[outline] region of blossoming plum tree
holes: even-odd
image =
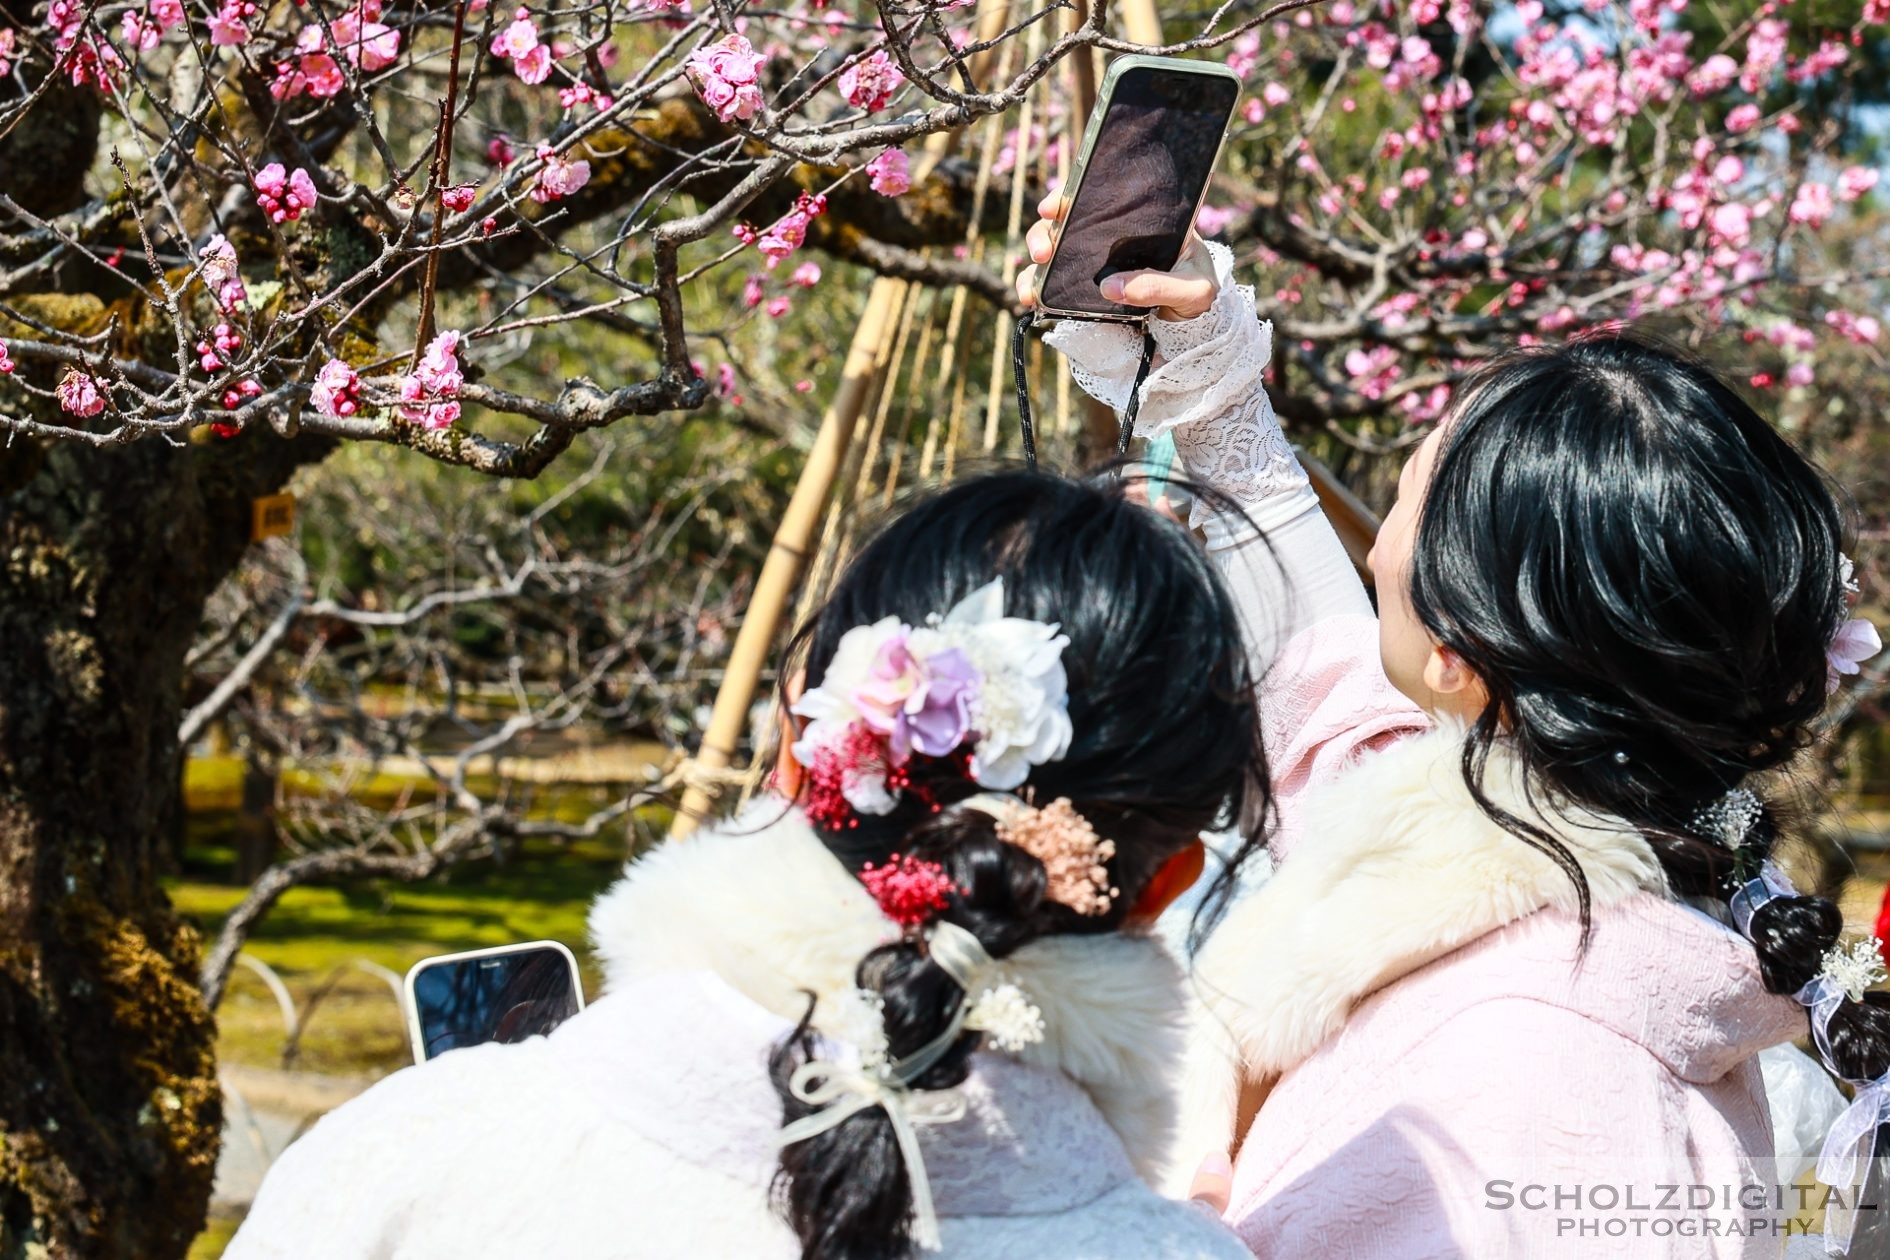
[[[252,503],[345,442],[384,444],[490,477],[533,477],[587,430],[738,397],[748,328],[776,323],[805,336],[800,295],[872,271],[1008,302],[1004,276],[956,247],[1007,219],[969,161],[920,161],[922,140],[1003,113],[1083,59],[1134,47],[1111,35],[1104,5],[916,0],[747,6],[735,0],[289,0],[0,0],[0,515],[0,1254],[178,1257],[203,1220],[221,1122],[209,1018],[196,989],[197,944],[157,884],[180,807],[183,664],[206,601],[246,551]],[[1852,229],[1877,195],[1875,168],[1851,159],[1856,89],[1884,79],[1886,0],[1767,0],[1727,23],[1686,0],[1290,0],[1274,5],[1166,5],[1170,52],[1228,59],[1252,88],[1200,227],[1238,246],[1278,327],[1276,398],[1295,425],[1371,451],[1397,445],[1444,406],[1463,372],[1503,345],[1651,312],[1746,340],[1755,387],[1809,399],[1825,347],[1876,351],[1882,242]],[[503,350],[563,330],[606,336],[625,349],[611,378],[546,382]],[[1048,90],[996,158],[1000,176],[1068,144],[1070,93]]]

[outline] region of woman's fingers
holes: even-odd
[[[1104,298],[1133,306],[1160,308],[1158,312],[1166,318],[1184,320],[1205,313],[1213,304],[1217,289],[1214,279],[1194,274],[1182,274],[1150,270],[1118,273],[1103,280],[1101,290]]]
[[[1230,1202],[1233,1170],[1227,1155],[1216,1153],[1205,1157],[1197,1169],[1190,1191],[1190,1201],[1219,1216],[1225,1214]]]
[[[1041,218],[1053,222],[1060,222],[1065,216],[1069,207],[1069,199],[1059,191],[1052,191],[1041,200],[1038,207],[1038,212]]]
[[[1015,279],[1016,291],[1020,301],[1026,308],[1035,308],[1038,300],[1039,267],[1033,264],[1024,268]]]
[[[1053,250],[1056,227],[1052,221],[1040,219],[1029,228],[1026,235],[1027,250],[1031,259],[1038,264],[1047,263]]]

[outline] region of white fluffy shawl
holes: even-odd
[[[1448,724],[1367,759],[1307,802],[1303,841],[1277,873],[1231,911],[1198,956],[1194,988],[1199,999],[1184,1090],[1182,1151],[1226,1150],[1234,1137],[1240,1082],[1267,1082],[1305,1059],[1340,1028],[1355,1005],[1376,990],[1493,930],[1547,907],[1573,910],[1579,901],[1574,882],[1552,859],[1494,822],[1473,800],[1459,770],[1464,730]],[[1596,906],[1606,906],[1639,890],[1665,888],[1662,870],[1646,839],[1618,819],[1557,813],[1529,794],[1521,768],[1497,745],[1488,763],[1484,788],[1493,803],[1561,840],[1581,866]],[[1192,1170],[1171,1169],[1171,1185]]]
[[[612,987],[661,971],[712,970],[749,998],[783,1018],[798,1020],[805,1012],[808,992],[816,995],[815,1025],[825,1027],[837,995],[852,987],[862,956],[889,938],[892,929],[862,885],[833,858],[799,813],[777,799],[763,798],[729,823],[644,855],[591,911],[591,935]],[[1004,960],[1007,969],[1043,1011],[1047,1037],[1016,1056],[1028,1064],[1061,1071],[1083,1086],[1145,1177],[1164,1167],[1176,1120],[1175,1071],[1182,1054],[1186,991],[1180,968],[1159,940],[1140,934],[1050,937],[1031,943]]]

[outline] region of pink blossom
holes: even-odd
[[[593,88],[589,83],[580,82],[559,90],[559,98],[562,109],[569,111],[583,105],[588,105],[600,112],[608,109],[612,102],[610,96]]]
[[[93,376],[73,368],[68,370],[57,386],[56,392],[61,408],[68,412],[83,418],[94,417],[105,409],[106,400],[99,383]]]
[[[540,85],[549,77],[551,65],[551,53],[547,46],[540,44],[513,62],[515,74],[523,82],[529,85]]]
[[[235,279],[238,272],[238,259],[233,246],[222,233],[217,233],[211,237],[201,252],[199,268],[206,284],[214,287],[223,285]]]
[[[1397,352],[1393,347],[1380,345],[1369,349],[1353,349],[1344,356],[1343,365],[1360,394],[1369,399],[1380,399],[1402,375]]]
[[[1788,211],[1788,216],[1793,223],[1799,223],[1814,228],[1821,226],[1830,216],[1834,208],[1831,191],[1827,185],[1814,181],[1807,181],[1800,185],[1796,195]]]
[[[819,282],[822,273],[819,264],[809,261],[798,265],[789,277],[789,283],[796,286],[806,288],[812,288]]]
[[[256,15],[256,5],[248,0],[226,0],[209,22],[212,46],[239,46],[248,42],[252,35],[246,24],[247,20]]]
[[[744,36],[731,34],[714,43],[697,48],[685,64],[686,72],[701,98],[724,123],[752,118],[762,108],[763,100],[758,82],[759,69],[767,58],[756,52]]]
[[[1237,212],[1230,208],[1210,206],[1204,204],[1196,216],[1195,230],[1204,237],[1217,235],[1237,218]]]
[[[1268,107],[1277,108],[1291,100],[1291,92],[1278,81],[1267,83],[1262,91],[1262,98]]]
[[[447,212],[462,213],[470,209],[474,203],[477,191],[477,183],[464,183],[441,190],[440,197],[441,205]]]
[[[545,163],[528,195],[535,201],[544,204],[574,194],[588,182],[591,174],[590,164],[585,160],[571,160],[559,154],[550,145],[540,145],[535,154]]]
[[[1882,640],[1875,626],[1867,620],[1857,618],[1850,620],[1840,628],[1827,649],[1827,693],[1833,693],[1840,687],[1843,676],[1856,676],[1861,670],[1861,663],[1876,655],[1882,648]]]
[[[1731,57],[1724,54],[1715,54],[1700,64],[1689,78],[1689,86],[1696,96],[1706,96],[1716,94],[1731,86],[1740,73],[1740,67]]]
[[[110,43],[87,38],[80,40],[67,51],[64,65],[71,83],[76,87],[94,83],[102,91],[106,89],[108,77],[125,68],[125,63]]]
[[[751,309],[761,305],[764,299],[764,291],[763,286],[764,278],[761,273],[752,273],[745,279],[742,298],[744,308]]]
[[[461,416],[461,406],[455,399],[465,381],[457,357],[463,335],[455,330],[439,333],[429,344],[412,373],[401,377],[398,382],[400,402],[395,409],[402,418],[430,429],[448,428]]]
[[[223,393],[221,400],[224,410],[231,411],[239,409],[244,400],[255,397],[262,392],[262,386],[253,378],[246,378],[235,383]],[[229,432],[220,432],[219,436],[234,436],[234,431]],[[228,426],[212,426],[220,430]]]
[[[0,78],[11,73],[12,59],[16,56],[16,31],[12,28],[0,26]]]
[[[516,150],[506,135],[502,133],[493,138],[489,143],[486,150],[488,159],[494,164],[501,167],[508,166],[516,157]]]
[[[1743,246],[1750,239],[1751,227],[1751,208],[1742,203],[1730,202],[1714,207],[1709,220],[1715,243],[1723,243],[1736,248]]]
[[[798,197],[794,208],[762,233],[744,225],[737,225],[736,235],[746,243],[753,244],[764,256],[766,266],[771,270],[803,244],[809,224],[826,209],[825,196],[802,193]]]
[[[1786,379],[1789,384],[1798,387],[1808,387],[1815,382],[1814,364],[1808,359],[1799,359],[1790,363],[1787,368]]]
[[[1837,196],[1839,200],[1847,202],[1856,201],[1878,184],[1880,172],[1873,168],[1854,166],[1846,169],[1840,173],[1837,183]]]
[[[199,339],[195,348],[198,355],[200,367],[207,373],[214,373],[226,366],[224,357],[240,349],[243,343],[242,336],[227,322],[217,324],[210,337]]]
[[[909,163],[906,154],[901,149],[888,149],[876,156],[865,168],[869,175],[871,190],[886,196],[901,196],[910,189]]]
[[[1776,18],[1765,18],[1756,23],[1748,38],[1746,63],[1739,79],[1741,88],[1749,93],[1757,94],[1784,58],[1788,44],[1789,29],[1784,21]]]
[[[10,357],[5,341],[0,341],[0,374],[10,374],[15,371],[16,364]]]
[[[511,60],[524,56],[539,45],[539,33],[535,24],[525,15],[526,11],[521,9],[516,17],[491,41],[490,50],[494,55],[506,60]]]
[[[356,414],[360,408],[360,383],[357,371],[345,360],[331,359],[319,370],[311,389],[311,400],[323,415],[333,419],[345,418]]]
[[[894,60],[883,51],[876,51],[867,57],[853,63],[839,76],[838,87],[852,106],[872,112],[884,108],[892,96],[906,81]]]
[[[765,312],[769,317],[778,318],[786,314],[791,306],[790,298],[784,293],[773,297],[768,300],[765,307]]]
[[[184,24],[186,20],[186,14],[181,0],[150,0],[146,12],[162,31],[168,31]]]
[[[1875,344],[1881,333],[1881,323],[1876,317],[1868,315],[1856,315],[1846,310],[1838,309],[1827,312],[1824,318],[1826,323],[1842,336],[1859,344]]]
[[[293,173],[286,173],[282,163],[272,162],[257,173],[254,183],[257,203],[274,224],[299,220],[302,213],[316,203],[316,191],[306,170],[298,167]]]
[[[733,366],[726,361],[717,365],[717,393],[738,406],[744,401],[737,391],[738,379]]]
[[[121,37],[129,46],[138,51],[147,51],[158,44],[162,31],[156,23],[135,10],[126,10],[121,21]]]
[[[1762,118],[1762,112],[1758,106],[1748,103],[1734,107],[1728,114],[1726,120],[1727,129],[1733,134],[1742,134],[1756,126]]]

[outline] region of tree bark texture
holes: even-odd
[[[251,499],[281,487],[298,464],[320,457],[326,446],[261,432],[209,444],[40,449],[18,439],[0,455],[0,1260],[52,1257],[164,1260],[182,1256],[204,1223],[223,1115],[214,1062],[214,1024],[197,991],[198,937],[173,911],[158,882],[182,820],[182,665],[208,596],[249,544]]]

